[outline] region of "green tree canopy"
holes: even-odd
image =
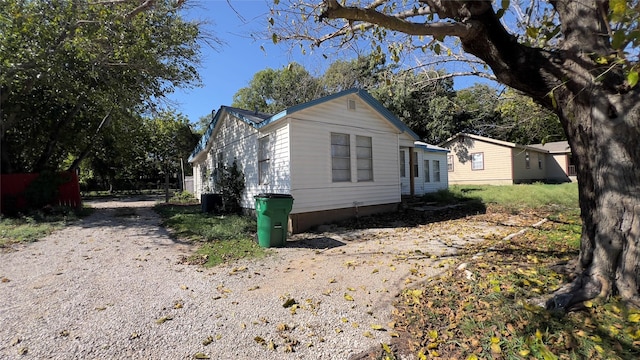
[[[0,3],[0,78],[0,104],[2,123],[2,172],[37,172],[46,169],[58,170],[69,156],[80,160],[82,154],[86,155],[100,132],[105,130],[114,119],[131,118],[135,113],[154,108],[158,100],[177,87],[198,85],[199,77],[195,67],[199,60],[199,24],[183,21],[177,6],[183,3],[166,0],[141,3],[137,1],[107,1],[95,2],[51,0],[30,1],[8,0]],[[77,166],[78,160],[71,164]]]
[[[234,95],[232,106],[250,110],[254,110],[274,114],[289,107],[316,99],[323,96],[325,94],[318,80],[307,71],[302,65],[295,63],[291,63],[287,67],[280,69],[273,69],[269,68],[258,72],[254,76],[247,87],[241,89]]]

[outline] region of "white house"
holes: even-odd
[[[447,188],[446,154],[448,150],[419,142],[416,134],[364,90],[352,89],[289,108],[273,116],[262,113],[223,106],[215,115],[208,129],[189,159],[194,166],[194,187],[196,197],[213,186],[211,174],[215,174],[215,169],[236,160],[244,174],[246,187],[242,199],[242,207],[250,210],[255,208],[254,196],[261,193],[283,193],[293,195],[294,202],[290,217],[290,230],[300,232],[313,226],[355,216],[396,210],[403,194],[416,195]]]

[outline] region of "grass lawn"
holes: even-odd
[[[70,223],[90,214],[92,210],[86,207],[77,212],[73,212],[70,208],[51,208],[48,212],[37,211],[20,217],[14,218],[0,217],[0,248],[2,248],[15,243],[36,241],[50,234],[54,231],[62,228]]]
[[[196,242],[202,245],[196,254],[187,259],[188,263],[202,264],[209,267],[242,258],[256,258],[263,257],[268,253],[268,249],[261,248],[255,241],[256,222],[254,218],[245,216],[231,215],[222,216],[202,213],[200,205],[157,204],[153,209],[159,213],[163,220],[163,225],[171,230],[174,235],[180,239]]]

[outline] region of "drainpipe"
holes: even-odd
[[[416,148],[410,147],[409,148],[408,147],[409,151],[410,160],[409,158],[410,178],[410,195],[413,196],[415,195],[415,188],[414,190],[415,183],[414,162],[414,149]]]

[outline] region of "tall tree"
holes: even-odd
[[[282,11],[275,9],[273,13],[287,17],[298,16],[295,29],[289,25],[292,19],[286,18],[283,23],[273,20],[276,39],[311,40],[312,47],[333,41],[341,43],[365,38],[372,42],[374,49],[384,43],[391,57],[398,58],[406,49],[421,48],[453,56],[461,56],[454,48],[458,43],[462,52],[474,56],[469,62],[484,62],[500,82],[524,93],[558,116],[568,140],[577,166],[580,204],[583,227],[579,260],[582,272],[571,285],[549,302],[550,307],[567,308],[586,299],[617,294],[640,307],[640,88],[638,84],[638,48],[640,44],[640,2],[636,0],[555,0],[547,2],[532,0],[526,3],[528,8],[520,8],[521,2],[480,0],[347,1],[329,0],[313,2],[291,0],[292,3],[275,2],[274,7],[288,7]],[[457,38],[458,42],[448,41],[447,37]],[[308,25],[301,29],[300,23]]]
[[[292,106],[316,99],[324,95],[323,91],[318,80],[307,71],[302,65],[296,63],[292,63],[281,69],[272,69],[270,68],[260,71],[254,75],[248,87],[242,88],[234,95],[232,106],[242,108],[248,110],[255,110],[274,114],[287,108]]]
[[[385,77],[392,69],[386,65],[384,57],[369,54],[365,56],[360,56],[351,60],[343,60],[339,59],[331,63],[321,78],[322,83],[325,90],[329,94],[353,88],[359,88],[367,90],[377,87],[384,83]]]
[[[555,114],[536,103],[531,98],[509,88],[500,98],[497,106],[497,110],[500,115],[500,121],[492,127],[489,131],[494,134],[503,134],[504,138],[500,139],[521,144],[528,144],[543,143],[564,140],[565,138],[564,132],[558,118]]]
[[[184,21],[178,12],[184,1],[163,0],[149,1],[129,0],[81,1],[43,0],[35,1],[7,0],[0,3],[0,83],[1,138],[2,172],[36,172],[46,169],[58,170],[69,156],[77,157],[71,166],[76,167],[81,159],[88,154],[98,135],[115,118],[130,118],[132,114],[155,106],[156,101],[177,87],[199,84],[199,77],[195,67],[199,60],[198,40],[201,35],[198,24]]]

